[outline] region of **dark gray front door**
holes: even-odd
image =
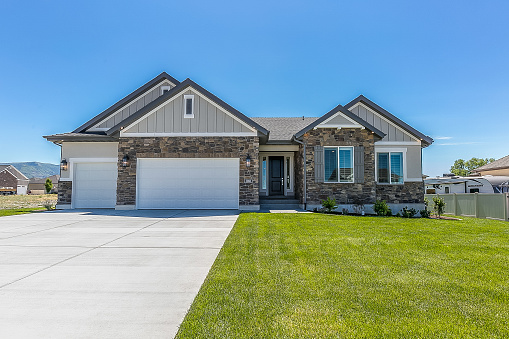
[[[284,172],[284,157],[280,156],[270,156],[269,159],[269,195],[284,195],[284,188],[283,184]]]

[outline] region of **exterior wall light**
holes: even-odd
[[[123,167],[127,167],[129,164],[129,157],[126,153],[122,159],[122,165]]]
[[[251,159],[250,155],[247,155],[246,162],[246,166],[249,167],[250,167],[251,163]]]
[[[68,164],[65,158],[63,159],[62,160],[60,164],[60,169],[63,171],[67,171],[68,167]]]

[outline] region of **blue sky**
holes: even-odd
[[[258,1],[254,2],[234,1],[7,1],[0,1],[0,120],[2,124],[0,162],[35,161],[59,163],[60,148],[44,140],[42,135],[71,131],[164,70],[181,81],[189,77],[248,116],[321,116],[338,104],[345,104],[361,93],[419,130],[435,139],[435,144],[423,150],[423,173],[434,176],[446,172],[456,158],[487,157],[499,158],[509,154],[507,138],[509,122],[509,1]]]

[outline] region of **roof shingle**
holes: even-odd
[[[292,139],[293,135],[312,123],[319,118],[313,117],[283,117],[271,118],[261,117],[251,118],[251,119],[269,131],[270,131],[269,138],[269,143],[272,141],[289,141]]]

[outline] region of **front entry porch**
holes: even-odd
[[[295,178],[294,152],[260,152],[260,172],[259,189],[260,201],[270,197],[271,200],[278,199],[293,199],[295,196],[294,184]]]

